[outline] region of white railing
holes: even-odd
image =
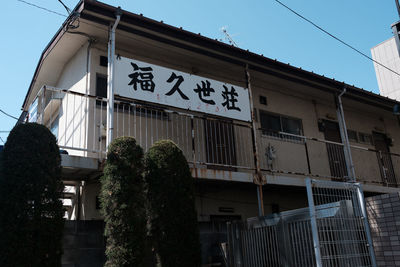
[[[132,102],[128,100],[116,99],[114,109],[114,137],[127,136],[133,136],[146,152],[158,140],[169,139],[175,142],[182,150],[188,161],[193,164],[203,165],[212,168],[234,171],[239,170],[255,170],[251,123],[229,121],[161,108],[157,106]],[[39,91],[37,102],[37,114],[32,116],[37,118],[37,122],[45,125],[50,128],[57,137],[60,148],[66,150],[69,154],[74,155],[104,159],[106,148],[106,112],[107,100],[103,98],[46,86]],[[259,151],[259,160],[262,171],[304,175],[329,178],[336,180],[347,180],[347,170],[344,157],[343,144],[309,137],[281,132],[270,132],[258,128],[257,135]],[[400,155],[392,153],[386,153],[365,147],[350,146],[358,181],[394,186],[398,184],[396,177],[400,177]]]
[[[150,105],[136,103],[128,100],[116,99],[114,106],[114,138],[125,136],[133,136],[146,152],[155,142],[164,139],[169,139],[173,141],[179,146],[190,163],[211,166],[228,169],[254,169],[254,160],[251,129],[249,124],[203,117],[199,115],[185,113]],[[60,148],[67,150],[69,154],[89,157],[104,158],[106,149],[106,115],[107,99],[50,87],[43,87],[38,94],[38,109],[37,122],[41,123],[54,130]]]
[[[333,180],[347,180],[348,177],[343,148],[344,144],[325,140],[281,132],[270,132],[260,129],[258,131],[260,143],[260,158],[262,170],[277,173],[295,174],[329,178]],[[387,153],[366,147],[350,145],[356,176],[356,180],[373,184],[379,184],[389,186],[397,186],[400,175],[400,155],[395,153]]]

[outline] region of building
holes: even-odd
[[[44,50],[23,103],[23,113],[27,120],[44,124],[56,135],[62,152],[63,179],[66,186],[65,205],[68,209],[66,216],[69,220],[84,221],[101,221],[98,204],[99,182],[111,129],[113,137],[133,135],[146,151],[157,139],[171,139],[182,149],[190,165],[196,185],[198,220],[201,228],[205,264],[214,261],[218,248],[214,245],[225,238],[223,234],[226,221],[306,207],[305,178],[311,177],[323,180],[355,180],[362,183],[365,194],[372,195],[397,192],[400,174],[400,125],[392,110],[399,102],[323,76],[310,72],[156,21],[95,1],[81,0]],[[107,78],[112,76],[115,84],[115,97],[113,117],[107,117]],[[115,24],[115,57],[108,57],[109,30]],[[108,67],[114,61],[115,71],[111,72]],[[107,121],[113,121],[113,129],[107,126]],[[121,20],[116,23],[118,13]]]
[[[393,99],[399,100],[400,98],[400,53],[400,38],[399,34],[400,26],[400,20],[391,25],[393,33],[393,37],[377,45],[371,49],[372,57],[374,61],[374,66],[381,95],[389,97]],[[400,17],[400,6],[398,0],[396,0],[397,9]]]
[[[379,44],[371,49],[372,57],[374,60],[393,70],[398,73],[400,73],[400,58],[396,44],[395,37],[393,37]],[[374,62],[374,66],[377,78],[379,88],[382,95],[398,100],[400,99],[400,76],[397,74]]]

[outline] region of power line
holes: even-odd
[[[400,73],[397,72],[393,70],[381,63],[373,59],[369,56],[354,47],[327,31],[310,20],[300,14],[286,5],[280,1],[278,0],[273,0],[275,1],[293,13],[312,25],[321,31],[338,41],[356,52],[366,58],[377,64],[382,67],[399,76],[400,76]],[[49,9],[45,8],[29,2],[22,0],[16,0],[18,1],[26,4],[46,11],[60,16],[67,17],[69,16],[67,16]],[[92,23],[84,22],[82,20],[82,23],[95,27],[104,31],[108,32],[107,30],[100,27]],[[122,35],[133,40],[137,40],[127,35],[121,34]]]
[[[64,17],[68,17],[68,16],[57,12],[37,5],[23,0],[16,0],[18,1],[34,7],[41,9],[54,14]]]
[[[60,0],[57,1],[60,2],[66,10],[69,15],[71,12],[71,10]]]
[[[280,1],[278,0],[273,0],[275,1],[293,13],[299,17],[312,25],[324,33],[338,41],[356,52],[366,58],[397,75],[400,76],[400,73],[397,72],[393,70],[379,62],[375,60],[369,56],[352,46],[334,35],[330,33],[326,30],[319,26],[315,23],[308,19],[291,8]]]
[[[0,112],[7,116],[12,118],[18,121],[19,121],[19,118],[13,116],[5,112],[1,109],[0,108]]]

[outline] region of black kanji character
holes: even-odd
[[[235,106],[235,103],[239,101],[235,98],[239,96],[238,95],[234,87],[232,86],[230,92],[228,89],[224,84],[223,86],[225,90],[225,91],[222,92],[222,96],[224,97],[225,102],[222,103],[223,106],[227,106],[225,107],[229,110],[236,110],[241,111],[241,109],[240,108]]]
[[[197,89],[194,89],[194,92],[198,93],[200,100],[208,104],[215,105],[215,103],[213,100],[209,100],[202,98],[205,97],[210,97],[210,93],[215,91],[212,87],[211,89],[210,83],[207,79],[206,82],[202,81],[201,82],[201,88],[199,84],[195,84],[197,85]]]
[[[147,91],[154,92],[155,84],[153,81],[154,76],[151,72],[154,70],[150,67],[145,67],[139,68],[137,64],[131,63],[132,66],[134,71],[132,74],[128,75],[132,80],[131,81],[128,85],[133,85],[133,88],[136,92],[137,88],[137,84],[140,84],[140,88],[144,91]]]
[[[171,75],[168,79],[167,82],[170,83],[177,79],[177,81],[170,91],[165,94],[165,95],[170,96],[176,92],[174,91],[177,91],[181,97],[185,100],[189,100],[189,98],[181,91],[179,87],[180,85],[184,80],[183,76],[177,76],[173,71]]]

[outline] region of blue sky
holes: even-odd
[[[175,26],[216,39],[225,39],[220,29],[225,26],[232,37],[239,47],[323,75],[378,93],[378,87],[372,62],[363,57],[319,31],[288,11],[273,0],[254,1],[220,0],[185,1],[171,0],[150,0],[142,1],[127,0],[123,1],[103,1],[111,5],[118,6],[134,13],[141,13],[145,16]],[[18,117],[21,112],[21,106],[40,56],[43,50],[65,19],[61,16],[27,5],[16,0],[7,0],[2,3],[2,15],[0,21],[2,58],[0,62],[1,93],[0,102],[0,109]],[[322,27],[368,55],[372,47],[392,36],[390,25],[397,20],[398,16],[394,0],[340,0],[332,1],[310,0],[280,0]],[[65,10],[57,0],[25,0],[35,4],[66,15]],[[5,141],[8,134],[1,131],[10,131],[16,121],[0,113],[0,136]],[[71,9],[79,2],[76,0],[63,0]]]

